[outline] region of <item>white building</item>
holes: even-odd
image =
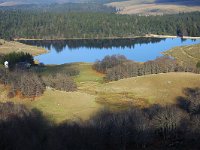
[[[6,61],[4,63],[5,68],[9,68],[9,63],[10,62]]]

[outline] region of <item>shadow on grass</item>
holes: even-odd
[[[186,97],[177,97],[177,105],[164,106],[156,105],[143,109],[135,107],[131,107],[125,110],[118,112],[114,112],[107,109],[103,109],[93,116],[88,121],[70,122],[64,122],[57,125],[47,120],[39,110],[35,109],[30,111],[24,106],[11,103],[0,103],[0,149],[13,150],[44,150],[63,150],[68,149],[77,150],[79,149],[84,150],[93,149],[97,150],[126,149],[198,149],[200,146],[199,142],[200,138],[200,114],[191,106],[195,101],[192,99],[199,99],[200,91],[197,87],[197,89],[186,89]]]

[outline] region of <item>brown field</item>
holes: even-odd
[[[126,0],[128,1],[119,2],[115,2],[107,4],[108,6],[112,6],[117,8],[119,10],[118,13],[121,14],[133,14],[152,15],[156,15],[171,14],[175,14],[181,12],[187,12],[200,11],[200,2],[196,1],[197,0],[184,1],[184,0],[180,3],[176,2],[160,3],[156,3],[155,0],[140,0],[142,1],[136,0]]]
[[[29,53],[35,56],[40,54],[45,53],[48,51],[43,48],[38,47],[34,46],[31,46],[24,44],[14,41],[8,41],[10,42],[3,40],[0,39],[0,54],[7,54],[11,52],[22,52]]]

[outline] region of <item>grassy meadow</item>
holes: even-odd
[[[0,39],[0,54],[7,54],[13,52],[22,52],[29,53],[34,56],[42,54],[42,53],[46,53],[48,51],[43,48],[34,46],[32,46],[24,44],[14,41],[7,41]]]
[[[18,97],[8,100],[7,95],[7,91],[5,87],[1,85],[0,88],[0,98],[1,102],[10,101],[17,103],[25,104],[28,108],[32,109],[35,108],[41,110],[47,117],[56,122],[59,123],[65,120],[86,120],[88,119],[97,112],[106,106],[107,107],[113,108],[113,110],[123,109],[132,106],[147,107],[153,104],[158,104],[163,105],[172,104],[176,103],[176,98],[179,96],[184,96],[184,88],[189,88],[199,87],[200,83],[200,75],[191,73],[171,73],[152,75],[148,75],[139,77],[135,77],[107,83],[103,83],[103,75],[98,73],[92,69],[92,64],[86,63],[77,63],[73,64],[67,64],[59,66],[50,66],[42,73],[46,74],[50,73],[52,69],[56,67],[57,71],[69,68],[70,67],[77,67],[80,71],[80,75],[73,77],[77,83],[78,87],[78,91],[74,92],[63,92],[48,88],[42,96],[30,101],[30,99],[22,99]]]
[[[110,6],[115,7],[119,9],[119,14],[136,14],[153,15],[157,15],[170,14],[174,14],[182,12],[188,12],[199,11],[200,9],[199,2],[195,0],[192,0],[179,2],[173,1],[175,2],[167,2],[167,1],[159,3],[155,0],[126,0],[128,1],[117,2],[113,2],[106,5]]]
[[[112,82],[103,85],[99,88],[97,88],[97,90],[100,94],[99,93],[100,98],[104,99],[104,100],[114,104],[119,102],[122,103],[130,103],[134,105],[144,106],[148,106],[153,104],[157,104],[164,105],[169,104],[176,103],[176,98],[179,96],[184,96],[183,91],[186,88],[190,88],[199,87],[200,83],[200,76],[199,74],[187,73],[164,73],[166,74],[148,75],[139,77],[135,77]],[[117,97],[111,101],[108,99],[111,99],[112,94]],[[119,95],[125,98],[121,98],[116,95]],[[111,95],[108,93],[112,93]]]
[[[192,65],[192,66],[196,65],[199,60],[200,62],[200,44],[195,44],[197,45],[184,46],[180,47],[176,47],[163,53],[164,54],[168,56],[171,56],[177,60],[181,65],[188,64]]]

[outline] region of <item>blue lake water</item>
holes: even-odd
[[[107,55],[125,55],[128,59],[133,60],[139,62],[143,62],[154,59],[162,55],[161,53],[174,47],[187,45],[196,44],[200,43],[200,39],[196,40],[188,39],[184,40],[180,38],[168,38],[164,39],[148,38],[140,38],[139,39],[135,39],[101,40],[76,40],[54,41],[20,41],[23,43],[34,45],[41,46],[49,50],[49,52],[35,57],[35,59],[45,64],[60,64],[76,62],[94,62],[99,59],[99,60],[103,59]]]

